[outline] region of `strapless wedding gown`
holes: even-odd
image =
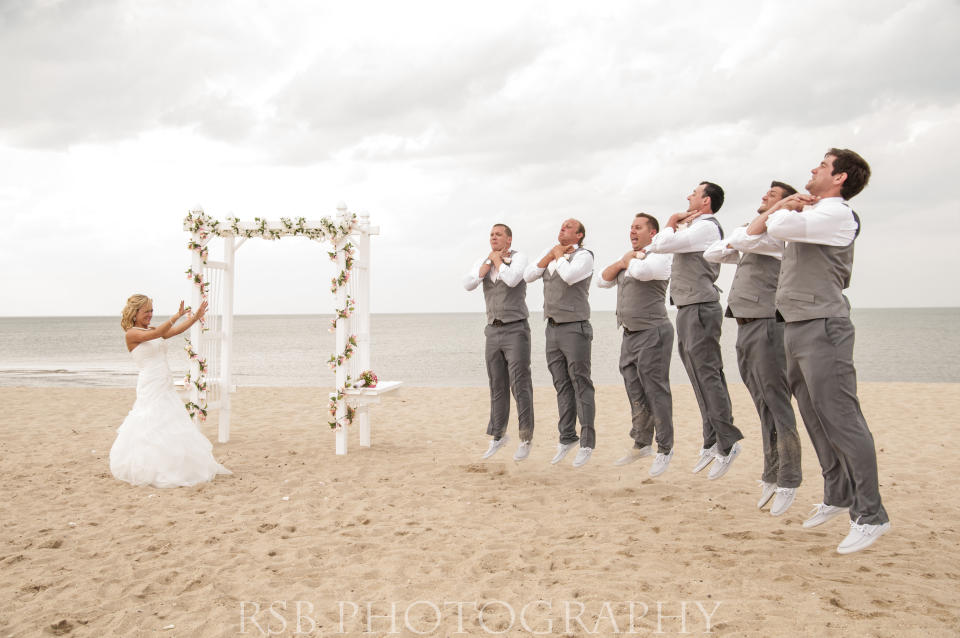
[[[150,485],[160,488],[189,486],[212,480],[216,474],[232,474],[213,458],[211,442],[203,435],[190,418],[183,403],[176,393],[166,357],[166,346],[162,337],[140,343],[131,353],[139,369],[135,404],[117,431],[117,435],[110,452],[110,470],[116,478],[135,485]]]

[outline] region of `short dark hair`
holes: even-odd
[[[778,181],[771,181],[771,188],[780,188],[784,193],[784,197],[786,197],[797,193],[796,189],[790,185],[784,182]]]
[[[724,191],[720,186],[714,183],[706,181],[703,181],[699,184],[704,186],[704,196],[709,197],[711,204],[711,211],[714,213],[718,212],[722,206],[724,201]]]
[[[659,224],[657,219],[653,216],[649,214],[641,212],[635,215],[635,219],[638,218],[643,218],[647,220],[647,224],[657,232],[659,232]]]
[[[493,226],[494,228],[499,226],[500,227],[504,228],[505,233],[508,237],[512,238],[512,231],[509,226],[503,223],[495,223]]]
[[[834,157],[832,175],[836,175],[840,173],[846,173],[847,177],[842,186],[841,196],[848,200],[859,194],[868,183],[871,173],[869,165],[859,154],[849,149],[830,148],[825,155]]]

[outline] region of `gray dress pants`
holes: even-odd
[[[669,382],[669,371],[674,338],[672,324],[667,320],[658,326],[636,331],[624,329],[619,364],[631,408],[632,425],[630,435],[635,442],[635,447],[640,448],[651,445],[655,432],[659,453],[668,454],[673,447],[672,398]]]
[[[719,302],[706,302],[679,307],[676,322],[679,354],[694,390],[702,418],[703,430],[703,448],[710,448],[715,442],[720,450],[728,450],[737,441],[743,438],[742,433],[734,426],[730,400],[724,374],[719,341],[721,333],[722,311]]]
[[[760,420],[764,459],[762,480],[780,487],[797,488],[802,480],[800,439],[797,430],[790,389],[786,374],[786,359],[783,336],[784,324],[770,317],[754,319],[746,323],[739,323],[736,347],[739,371],[756,407]]]
[[[559,442],[564,444],[576,442],[579,438],[581,447],[595,448],[595,431],[594,427],[595,409],[594,387],[590,376],[591,368],[592,326],[588,320],[556,324],[548,323],[545,333],[546,339],[546,359],[557,395]],[[576,422],[579,417],[581,428],[580,437],[576,436]]]
[[[512,391],[517,406],[520,441],[531,441],[534,428],[534,418],[531,370],[531,336],[528,322],[526,319],[497,326],[488,324],[485,328],[486,343],[485,356],[490,392],[490,418],[486,432],[495,439],[501,439],[506,431],[510,408],[510,391]]]
[[[807,431],[818,456],[824,479],[824,504],[848,508],[851,520],[873,525],[886,523],[889,519],[880,498],[876,454],[874,441],[861,411],[856,390],[856,374],[852,359],[855,334],[854,328],[848,317],[834,317],[787,323],[784,336],[787,359],[787,375]]]

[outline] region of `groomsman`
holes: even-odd
[[[722,206],[724,195],[722,188],[712,182],[701,182],[688,197],[688,211],[670,216],[666,228],[654,237],[646,253],[673,254],[672,274],[670,284],[670,300],[678,309],[676,324],[679,354],[692,384],[701,414],[703,425],[703,446],[692,472],[697,473],[714,462],[708,479],[718,479],[726,473],[740,452],[742,433],[734,426],[730,401],[724,374],[719,341],[721,333],[722,311],[719,302],[719,289],[714,285],[720,270],[719,264],[711,264],[703,258],[703,251],[723,236],[723,230],[714,215]]]
[[[673,342],[673,327],[668,318],[665,305],[665,297],[673,259],[667,254],[647,254],[644,250],[659,231],[659,222],[648,213],[639,213],[634,217],[629,234],[631,250],[604,270],[597,284],[602,288],[617,286],[617,320],[623,331],[619,366],[631,407],[632,427],[629,435],[634,441],[634,448],[614,464],[622,466],[652,454],[652,440],[656,432],[658,451],[649,471],[650,476],[658,476],[666,470],[673,455],[672,399],[669,382],[669,372]]]
[[[738,328],[736,347],[739,372],[755,404],[760,419],[764,461],[758,508],[762,508],[773,498],[770,513],[775,516],[783,515],[792,504],[801,481],[801,449],[786,371],[786,362],[783,340],[783,323],[776,320],[775,297],[785,243],[766,234],[748,235],[744,226],[733,231],[727,239],[718,240],[703,253],[707,261],[718,263],[737,263],[737,268],[728,297],[726,316],[735,318]],[[775,180],[762,198],[758,213],[765,213],[774,203],[797,192],[792,186]]]
[[[766,230],[770,236],[786,242],[776,298],[777,311],[786,322],[784,334],[789,382],[820,463],[824,480],[824,497],[803,525],[804,529],[817,526],[848,510],[851,530],[837,548],[838,553],[848,554],[868,547],[890,529],[889,519],[880,499],[875,443],[861,410],[856,391],[856,375],[853,361],[854,329],[849,316],[849,303],[842,291],[849,286],[854,256],[854,242],[860,231],[860,219],[847,202],[867,185],[871,171],[866,161],[852,150],[831,148],[816,168],[806,186],[809,195],[795,194],[780,201],[751,223],[747,232],[755,236]]]
[[[557,395],[559,442],[552,464],[559,463],[579,440],[580,448],[573,463],[574,467],[581,467],[588,461],[595,446],[595,411],[594,388],[591,378],[591,348],[593,335],[590,321],[589,288],[594,265],[593,253],[582,246],[586,228],[576,219],[567,219],[562,225],[558,235],[558,243],[547,251],[538,262],[529,264],[523,278],[530,283],[542,277],[544,294],[544,316],[547,321],[546,334],[546,359]],[[580,436],[576,433],[576,422],[579,417],[581,427]]]
[[[525,299],[526,283],[522,277],[529,260],[524,254],[512,249],[512,231],[506,224],[495,224],[490,231],[491,252],[472,267],[463,280],[466,290],[474,290],[482,283],[487,317],[485,354],[491,403],[487,434],[493,438],[482,458],[490,458],[509,441],[506,431],[510,408],[510,390],[517,404],[520,442],[513,459],[520,462],[530,455],[534,423],[531,371],[531,336]]]

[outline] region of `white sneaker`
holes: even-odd
[[[526,459],[530,454],[532,443],[531,441],[521,441],[521,442],[516,451],[513,458],[516,461],[521,461]]]
[[[587,463],[591,456],[594,448],[586,447],[581,447],[578,452],[575,458],[573,463],[573,467],[581,467]]]
[[[774,483],[770,483],[760,480],[759,482],[761,486],[761,495],[757,505],[758,509],[762,509],[777,492],[777,485]]]
[[[848,554],[856,552],[866,548],[873,544],[876,540],[890,529],[890,522],[877,525],[863,524],[858,524],[851,520],[849,533],[836,549],[839,554]]]
[[[550,462],[551,464],[555,464],[559,463],[576,444],[576,442],[564,444],[562,443],[558,443],[557,450],[556,454]]]
[[[796,494],[796,488],[792,488],[776,487],[776,496],[771,507],[770,512],[771,516],[779,516],[785,513],[794,502]]]
[[[648,457],[653,455],[652,446],[648,445],[641,448],[632,448],[626,455],[615,461],[614,466],[623,466],[635,462],[641,458]]]
[[[505,435],[502,438],[498,439],[491,440],[488,448],[484,454],[482,455],[482,459],[487,459],[491,457],[503,447],[509,440],[509,436]]]
[[[802,528],[811,528],[822,524],[830,520],[838,515],[847,511],[848,507],[838,507],[829,505],[822,503],[815,505],[808,518],[802,524]]]
[[[656,477],[665,472],[669,465],[673,455],[674,450],[671,450],[668,454],[658,453],[650,468],[649,473],[650,477]]]
[[[730,467],[741,451],[741,447],[738,441],[732,447],[730,451],[727,455],[721,455],[718,451],[715,463],[708,474],[708,479],[713,480],[719,479],[726,474]]]
[[[709,448],[705,448],[701,449],[699,458],[692,471],[694,473],[698,473],[708,466],[709,464],[715,460],[717,451],[717,445],[715,444]]]

